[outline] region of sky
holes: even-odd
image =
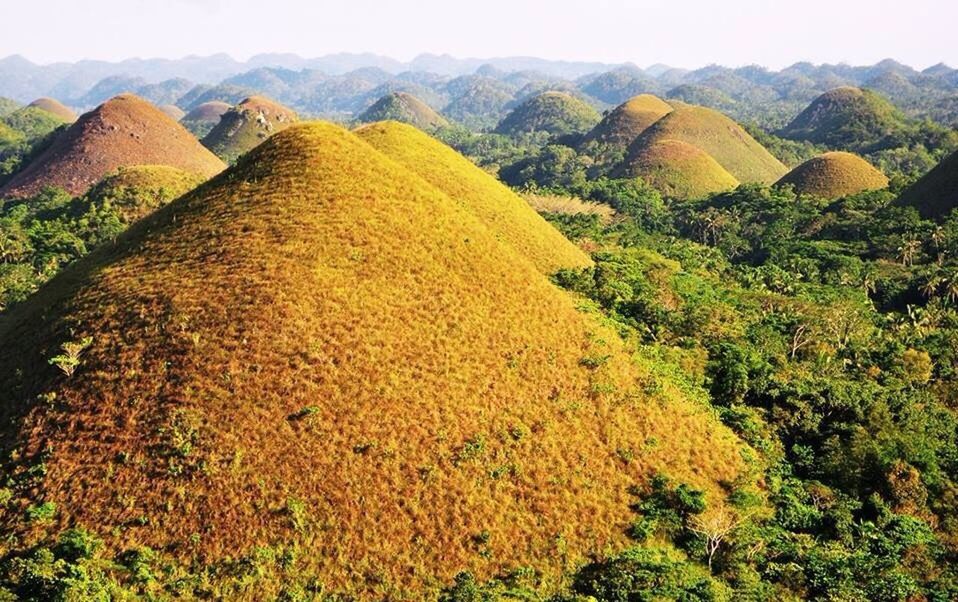
[[[5,0],[0,3],[0,18],[5,24],[0,41],[0,57],[18,53],[38,63],[86,59],[169,58],[225,52],[240,60],[265,52],[292,52],[309,58],[337,52],[373,52],[406,61],[423,52],[466,57],[536,56],[551,59],[634,63],[643,67],[656,63],[691,68],[712,64],[732,66],[758,64],[777,69],[799,61],[870,64],[889,57],[921,69],[941,61],[958,67],[958,46],[953,35],[958,18],[958,1],[954,0],[502,0],[325,1],[319,0],[47,0],[41,3]]]

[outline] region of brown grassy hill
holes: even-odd
[[[54,99],[46,97],[42,97],[30,103],[28,106],[38,108],[53,114],[65,122],[72,123],[76,121],[78,117],[76,113],[58,101]]]
[[[716,160],[723,168],[742,183],[760,182],[769,184],[777,181],[787,172],[787,168],[763,147],[740,126],[728,117],[714,110],[699,106],[679,104],[673,111],[655,123],[633,142],[627,153],[625,164],[621,169],[628,170],[628,165],[643,153],[646,148],[665,140],[677,140],[699,148]]]
[[[299,120],[294,111],[280,104],[261,96],[253,96],[244,100],[223,115],[217,125],[203,138],[202,143],[223,160],[230,163],[257,146],[270,136],[288,127]]]
[[[643,94],[632,98],[614,109],[585,137],[583,144],[594,142],[624,150],[641,134],[653,124],[673,110],[672,106],[654,95],[648,94]]]
[[[180,121],[186,114],[182,109],[175,105],[169,104],[165,104],[158,107],[161,111],[175,121]]]
[[[642,146],[616,173],[617,177],[641,177],[666,197],[683,200],[704,198],[711,194],[731,190],[740,183],[712,157],[697,147],[681,141],[666,139]]]
[[[180,123],[195,135],[200,138],[206,136],[219,122],[222,116],[232,108],[229,104],[219,101],[211,101],[200,105],[181,118]]]
[[[568,93],[556,91],[546,91],[523,102],[505,117],[496,128],[496,132],[505,135],[516,135],[528,133],[543,132],[553,135],[579,134],[589,131],[600,121],[600,115],[593,107]]]
[[[804,162],[785,175],[777,184],[782,185],[792,185],[797,193],[811,195],[827,199],[833,199],[866,191],[882,189],[888,186],[888,178],[862,158],[855,154],[844,152],[830,152]]]
[[[561,268],[579,267],[592,264],[590,259],[540,216],[521,198],[497,180],[451,148],[410,126],[394,122],[384,122],[365,126],[356,131],[359,136],[378,150],[417,174],[458,202],[482,221],[496,236],[530,259],[544,273],[551,274]]]
[[[198,143],[194,136],[150,103],[131,94],[124,94],[114,98],[82,117],[61,135],[42,153],[0,190],[0,197],[24,197],[33,195],[46,186],[58,186],[75,195],[82,194],[106,175],[124,166],[141,165],[168,165],[208,177],[224,169],[223,163]]]
[[[425,103],[413,95],[405,92],[393,92],[381,98],[356,118],[357,122],[362,124],[390,120],[408,124],[427,132],[449,125],[449,121]]]
[[[916,207],[922,217],[941,220],[958,207],[958,151],[945,158],[941,163],[903,192],[897,203]]]
[[[624,528],[634,517],[627,488],[660,470],[715,495],[742,470],[741,445],[702,405],[686,401],[668,381],[654,376],[606,330],[457,203],[340,127],[312,122],[273,136],[235,168],[134,225],[118,242],[71,267],[0,321],[0,438],[11,497],[0,513],[3,533],[41,538],[74,524],[96,531],[109,553],[140,546],[197,565],[258,550],[295,550],[289,573],[317,577],[330,592],[347,590],[365,599],[429,599],[426,593],[465,568],[484,578],[507,567],[536,565],[549,583],[564,566],[582,561],[588,553],[625,546]],[[276,599],[278,584],[246,570],[223,570],[208,579],[244,580],[244,599]],[[49,363],[65,343],[83,342],[91,337],[71,374]],[[43,501],[56,505],[48,524],[24,520],[25,507]]]
[[[200,185],[206,178],[200,175],[164,165],[139,165],[141,166],[122,167],[116,172],[107,176],[87,193],[86,198],[91,202],[99,204],[108,203],[118,208],[120,214],[126,223],[130,223],[147,215],[156,209],[179,197]]]

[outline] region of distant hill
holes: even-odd
[[[78,117],[75,112],[58,101],[48,97],[42,97],[31,102],[28,106],[40,109],[52,114],[58,117],[65,122],[72,123],[76,121]]]
[[[365,111],[357,117],[356,122],[361,123],[369,123],[390,120],[408,124],[428,132],[449,125],[449,121],[417,97],[404,92],[393,92],[381,98]]]
[[[928,173],[903,192],[898,200],[898,204],[916,207],[923,218],[930,219],[942,220],[958,207],[958,151],[947,157]]]
[[[165,105],[159,105],[158,108],[168,116],[172,119],[176,121],[180,121],[186,114],[183,110],[175,105],[167,104]]]
[[[760,182],[770,184],[777,181],[787,172],[787,168],[756,141],[740,126],[728,117],[712,109],[679,103],[673,110],[643,132],[629,147],[623,169],[628,170],[628,165],[644,154],[650,146],[669,140],[676,140],[699,148],[714,159],[739,182],[746,183]]]
[[[19,109],[1,119],[3,123],[24,136],[28,140],[38,140],[48,135],[58,128],[69,122],[58,115],[32,105],[30,105]]]
[[[52,144],[0,189],[0,197],[24,197],[33,195],[46,186],[60,187],[75,195],[82,194],[106,175],[124,166],[143,165],[168,165],[209,177],[223,169],[223,163],[201,146],[191,134],[150,103],[132,95],[120,95],[82,117],[54,140]]]
[[[457,152],[431,137],[409,126],[395,122],[385,122],[366,126],[357,130],[357,135],[378,150],[420,176],[460,204],[487,226],[497,239],[507,243],[530,260],[543,272],[550,275],[560,269],[589,266],[591,260],[532,209],[524,200],[494,178]]]
[[[446,88],[453,100],[442,110],[443,114],[457,122],[476,129],[494,128],[507,112],[508,106],[514,99],[514,89],[508,85],[488,77],[464,77],[449,83]]]
[[[640,177],[666,197],[680,200],[699,199],[716,193],[728,191],[739,185],[738,180],[722,167],[717,161],[700,148],[678,140],[664,139],[638,148],[615,172],[616,177]]]
[[[837,149],[862,150],[879,143],[886,137],[899,131],[904,127],[904,117],[892,104],[875,92],[852,87],[843,87],[828,91],[817,98],[779,134],[784,137],[796,140],[803,140]]]
[[[140,221],[117,241],[73,265],[0,320],[0,443],[9,473],[31,475],[8,493],[0,518],[12,537],[50,538],[79,524],[102,540],[104,559],[136,545],[202,571],[206,592],[225,579],[262,599],[279,599],[283,581],[253,578],[247,569],[219,570],[247,554],[295,549],[295,569],[344,599],[381,599],[383,592],[403,592],[406,599],[436,599],[436,590],[462,570],[488,580],[507,566],[533,566],[546,587],[556,585],[567,568],[630,544],[626,531],[634,520],[632,488],[661,473],[704,493],[712,508],[746,469],[745,448],[702,401],[690,399],[597,320],[452,199],[342,128],[315,122],[291,127],[266,141],[225,174]],[[41,533],[23,513],[51,499],[57,505]],[[81,345],[79,360],[68,371],[49,362],[66,345]]]
[[[543,132],[553,135],[565,135],[587,132],[599,122],[601,117],[595,109],[581,100],[565,92],[548,91],[532,97],[522,103],[507,115],[496,128],[497,133],[508,135]]]
[[[202,144],[226,162],[233,162],[239,157],[257,146],[270,136],[288,127],[299,120],[294,111],[269,99],[259,96],[254,96],[244,100],[221,116],[220,121],[202,140]]]
[[[219,122],[222,116],[232,108],[229,104],[219,101],[211,101],[202,104],[192,110],[180,119],[180,123],[199,138],[206,136]]]
[[[888,186],[889,179],[861,157],[847,152],[830,152],[809,160],[796,167],[783,177],[777,184],[794,186],[795,192],[827,199],[834,199],[866,191],[882,189]]]
[[[617,107],[606,115],[597,126],[590,131],[584,139],[582,144],[586,145],[593,142],[624,150],[641,134],[659,120],[673,110],[672,106],[654,95],[644,94],[632,98]]]

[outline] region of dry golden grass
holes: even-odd
[[[378,150],[420,176],[463,206],[477,217],[501,240],[510,245],[532,261],[542,272],[550,274],[561,268],[591,266],[590,258],[527,205],[521,198],[489,174],[449,147],[411,126],[394,122],[383,122],[365,126],[357,130],[357,135]]]
[[[572,215],[586,214],[591,215],[598,215],[605,222],[609,222],[616,214],[615,210],[609,205],[602,203],[586,201],[576,197],[548,194],[523,193],[522,197],[537,213],[554,213]]]
[[[795,168],[783,177],[777,185],[792,185],[797,193],[810,195],[827,199],[833,199],[870,190],[877,190],[887,187],[889,182],[887,177],[859,156],[848,152],[829,152],[805,162]]]
[[[108,202],[117,207],[125,222],[130,223],[144,217],[161,206],[192,190],[205,181],[205,177],[168,166],[137,166],[120,168],[117,172],[110,174],[88,192],[87,197],[95,202]]]
[[[630,513],[628,487],[659,470],[719,497],[719,482],[734,479],[742,471],[741,443],[709,413],[630,358],[623,344],[478,220],[473,213],[337,125],[313,123],[293,127],[271,138],[229,171],[137,224],[112,248],[102,249],[71,267],[0,321],[0,415],[6,474],[19,475],[42,459],[43,474],[0,511],[0,528],[7,534],[30,535],[21,518],[27,503],[54,501],[59,511],[50,531],[78,524],[97,531],[111,551],[144,544],[186,561],[204,562],[245,553],[256,545],[298,544],[297,569],[314,574],[331,589],[348,591],[363,599],[418,599],[463,568],[485,578],[505,568],[528,564],[542,569],[548,582],[589,554],[621,546]],[[70,377],[47,362],[63,345],[93,337]],[[248,599],[274,598],[275,584],[257,583]]]
[[[712,194],[734,189],[739,183],[737,179],[729,173],[714,159],[704,151],[690,144],[676,140],[664,139],[641,147],[619,171],[621,176],[642,178],[666,197],[681,200],[697,199],[704,198]]]

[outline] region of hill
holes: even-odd
[[[181,118],[180,123],[195,135],[200,138],[206,136],[219,122],[222,116],[231,109],[230,105],[224,102],[216,101],[211,101],[200,105]]]
[[[382,97],[357,117],[357,122],[362,124],[390,120],[408,124],[424,131],[429,132],[449,125],[450,122],[421,100],[413,95],[405,92],[393,92]]]
[[[508,135],[543,132],[556,136],[585,133],[595,126],[601,118],[595,109],[581,100],[565,92],[548,91],[532,97],[522,103],[506,116],[496,128],[496,133]]]
[[[733,120],[714,110],[692,105],[678,104],[674,110],[655,123],[636,139],[628,149],[624,166],[619,169],[625,170],[651,146],[666,140],[676,140],[697,147],[713,158],[727,171],[741,183],[774,183],[787,172],[787,168],[773,156]]]
[[[202,140],[203,145],[226,162],[233,163],[239,157],[257,146],[270,136],[285,129],[298,120],[297,113],[280,104],[260,96],[250,96],[222,115],[219,122]]]
[[[57,116],[63,121],[68,123],[72,123],[76,121],[78,117],[76,113],[58,101],[48,97],[42,97],[31,102],[28,106],[40,109]]]
[[[904,118],[896,108],[876,92],[847,86],[831,90],[818,97],[780,132],[781,137],[806,141],[838,149],[863,151],[881,142],[884,138],[901,130],[904,126]]]
[[[446,90],[454,99],[442,109],[443,114],[459,123],[474,129],[494,128],[505,115],[508,106],[514,99],[514,90],[506,84],[491,78],[479,76],[471,76],[455,79],[446,86]]]
[[[59,116],[42,109],[32,106],[26,106],[2,118],[2,122],[24,136],[26,140],[36,140],[46,136],[58,128],[68,123]]]
[[[613,147],[620,150],[624,150],[641,134],[659,120],[673,110],[672,106],[654,95],[644,94],[632,98],[617,107],[605,116],[597,126],[590,131],[583,141],[583,145],[593,142]]]
[[[830,152],[806,161],[792,170],[779,181],[777,185],[792,185],[797,193],[810,195],[827,199],[835,199],[865,191],[882,189],[888,186],[889,179],[861,157],[847,152]]]
[[[205,176],[164,165],[138,165],[129,167],[122,167],[116,172],[105,177],[86,194],[86,201],[96,204],[109,204],[116,208],[125,223],[131,223],[147,215],[156,209],[194,189],[206,180]]]
[[[175,121],[179,121],[186,115],[185,111],[184,111],[177,106],[172,104],[164,104],[157,107],[168,116]]]
[[[590,259],[542,218],[520,197],[466,158],[442,143],[412,127],[394,122],[385,122],[366,126],[357,130],[357,135],[378,150],[421,177],[456,201],[488,227],[498,240],[505,242],[533,262],[540,271],[549,275],[562,268],[583,267],[591,264]]]
[[[681,141],[666,139],[643,146],[617,169],[616,177],[640,177],[660,192],[664,197],[682,200],[699,199],[713,194],[730,190],[739,185],[738,180],[727,171],[712,157],[697,147]]]
[[[510,566],[535,566],[547,582],[592,553],[624,547],[626,526],[634,519],[629,488],[662,471],[715,497],[744,469],[740,444],[706,407],[686,400],[670,382],[654,376],[615,337],[454,201],[339,126],[314,123],[294,126],[267,141],[222,176],[137,223],[117,242],[74,265],[0,320],[0,442],[10,489],[0,517],[9,534],[40,536],[25,510],[45,502],[44,532],[53,535],[69,526],[83,526],[102,537],[107,556],[145,547],[195,567],[223,560],[199,585],[184,581],[178,594],[188,598],[230,579],[262,599],[277,598],[280,585],[307,574],[329,595],[346,599],[431,599],[427,592],[465,569],[484,579]],[[275,559],[273,580],[243,564],[265,554]],[[49,361],[70,341],[82,346],[76,363]]]
[[[928,173],[903,192],[897,204],[912,206],[917,208],[923,218],[941,220],[958,207],[958,151],[947,157]]]
[[[110,100],[82,117],[54,140],[52,144],[11,179],[0,191],[0,198],[32,196],[46,186],[57,186],[75,195],[82,194],[106,175],[124,166],[141,165],[168,165],[208,177],[222,170],[224,164],[200,145],[192,135],[150,103],[135,96],[124,94]]]

